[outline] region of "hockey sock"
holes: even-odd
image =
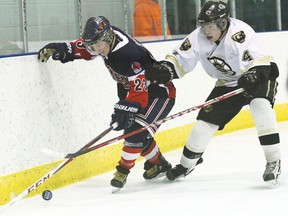
[[[193,152],[191,151],[185,146],[183,150],[183,152],[180,162],[183,167],[188,168],[192,168],[196,166],[197,162],[201,156],[202,156],[203,152],[199,153]]]
[[[191,132],[186,144],[187,149],[193,152],[204,152],[207,146],[213,135],[217,130],[219,126],[200,120],[198,121],[197,121]]]
[[[262,98],[256,98],[251,101],[250,105],[250,109],[253,119],[255,123],[259,138],[260,143],[263,149],[267,162],[276,161],[274,160],[279,160],[281,156],[280,153],[280,141],[279,134],[277,129],[277,125],[276,116],[274,111],[271,106],[270,102],[266,99]]]
[[[119,162],[119,165],[124,168],[128,170],[129,170],[134,167],[136,159],[138,158],[142,149],[140,148],[133,148],[125,146],[122,148],[121,159]]]
[[[198,120],[192,130],[185,146],[183,150],[183,153],[180,161],[181,165],[187,168],[190,168],[196,166],[198,160],[201,156],[205,150],[214,133],[216,132],[219,126],[200,120]]]

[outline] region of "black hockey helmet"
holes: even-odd
[[[200,12],[198,18],[198,23],[201,27],[202,26],[206,23],[215,22],[222,31],[227,20],[229,15],[229,11],[227,8],[227,4],[221,1],[209,1],[205,3]]]
[[[91,17],[87,20],[82,36],[83,40],[84,38],[84,43],[91,45],[92,44],[96,43],[101,40],[101,41],[105,41],[109,43],[110,44],[112,43],[113,39],[114,32],[113,31],[109,21],[106,17],[102,16],[97,16],[99,17]]]

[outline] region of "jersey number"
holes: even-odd
[[[249,61],[253,60],[253,58],[251,54],[248,50],[245,50],[243,54],[242,60],[245,61],[249,62]]]
[[[143,79],[136,78],[134,81],[135,86],[134,89],[136,91],[147,91],[146,81],[147,80],[143,78]]]

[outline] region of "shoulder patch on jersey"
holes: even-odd
[[[245,31],[240,30],[242,31],[236,32],[238,33],[233,34],[231,38],[235,41],[239,43],[243,43],[245,40],[246,36],[244,32]]]
[[[188,38],[186,38],[184,42],[181,44],[180,49],[182,51],[186,51],[190,49],[191,48],[191,44]]]
[[[141,64],[138,62],[133,62],[131,66],[133,71],[134,71],[135,74],[137,74],[141,72],[142,70]]]

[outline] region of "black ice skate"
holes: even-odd
[[[279,180],[281,172],[281,161],[279,160],[271,162],[267,162],[265,171],[263,175],[263,180],[267,183],[269,187],[273,188],[277,186],[279,184]]]
[[[130,171],[123,168],[119,166],[117,166],[117,170],[114,174],[114,176],[110,183],[113,188],[112,191],[112,193],[115,193],[119,191],[123,188],[127,181],[127,177]]]
[[[161,160],[160,164],[152,164],[151,162],[147,161],[146,161],[144,165],[144,169],[146,170],[143,174],[144,179],[150,180],[151,179],[159,178],[165,175],[166,171],[167,171],[172,168],[172,165],[167,161],[165,159],[162,154],[159,159]]]
[[[166,172],[166,176],[165,181],[173,181],[180,178],[183,178],[192,172],[195,168],[195,167],[189,169],[184,167],[180,164],[177,164],[173,169],[169,170]],[[200,165],[203,161],[202,157],[200,157],[196,164],[196,167],[199,163]]]

